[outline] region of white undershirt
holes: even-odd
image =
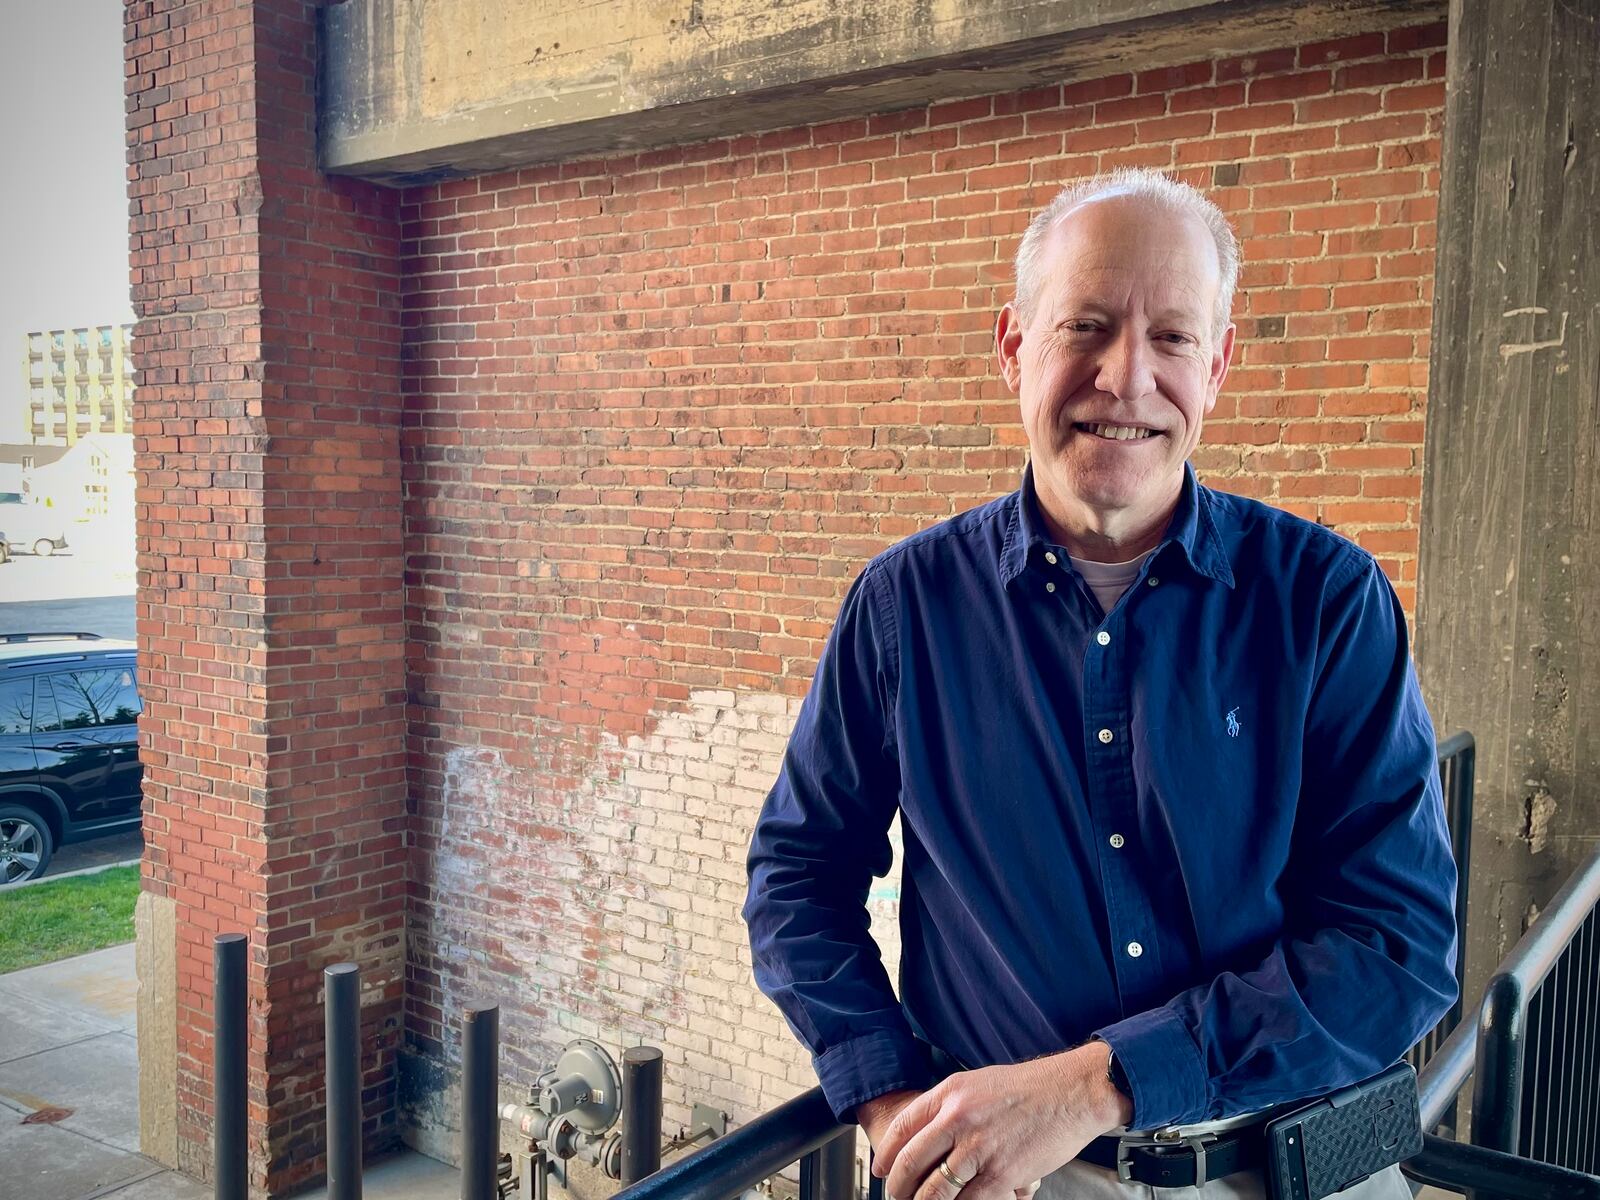
[[[1104,613],[1109,614],[1123,594],[1137,578],[1144,562],[1157,547],[1124,562],[1105,563],[1069,556],[1072,566],[1080,573],[1095,595]]]

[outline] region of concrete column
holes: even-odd
[[[1600,615],[1600,254],[1593,216],[1600,201],[1600,14],[1598,5],[1455,0],[1451,3],[1434,332],[1426,439],[1416,653],[1424,689],[1441,731],[1469,728],[1479,744],[1469,937],[1469,1003],[1475,1003],[1495,964],[1596,840],[1600,825],[1600,646],[1594,634]]]

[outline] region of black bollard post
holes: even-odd
[[[237,933],[219,935],[214,939],[213,1080],[214,1091],[213,1166],[215,1200],[247,1200],[246,1099],[247,1003],[247,936]]]
[[[498,1006],[468,1007],[463,1015],[462,1130],[461,1159],[461,1200],[498,1200],[499,1123],[497,1062],[498,1052]]]
[[[361,1200],[362,1122],[360,1072],[360,967],[354,963],[339,963],[325,968],[325,1055],[327,1200]]]
[[[660,1169],[662,1106],[663,1053],[659,1048],[641,1046],[625,1049],[623,1056],[621,1132],[621,1182],[624,1187],[648,1177]]]

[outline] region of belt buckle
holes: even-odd
[[[1192,1151],[1195,1158],[1195,1180],[1192,1186],[1199,1188],[1207,1182],[1206,1163],[1206,1147],[1220,1140],[1220,1133],[1204,1133],[1182,1137],[1174,1130],[1157,1130],[1153,1136],[1120,1137],[1118,1141],[1116,1156],[1116,1170],[1119,1180],[1126,1183],[1134,1182],[1131,1173],[1132,1166],[1131,1151],[1136,1148],[1157,1147],[1170,1147],[1180,1142]]]
[[[1125,1183],[1136,1182],[1132,1179],[1131,1170],[1132,1166],[1131,1153],[1132,1149],[1168,1144],[1169,1139],[1163,1139],[1158,1136],[1136,1135],[1123,1135],[1118,1138],[1116,1153],[1116,1170],[1119,1180]]]

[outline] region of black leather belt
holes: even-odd
[[[1139,1135],[1097,1137],[1076,1156],[1081,1160],[1115,1171],[1122,1181],[1142,1183],[1154,1187],[1200,1187],[1207,1181],[1265,1165],[1264,1117],[1258,1122],[1219,1133],[1204,1133],[1183,1138]],[[927,1047],[936,1072],[942,1077],[967,1068],[952,1056],[919,1036]]]
[[[1122,1181],[1143,1183],[1155,1187],[1200,1187],[1206,1182],[1265,1164],[1263,1125],[1257,1123],[1220,1133],[1204,1133],[1183,1138],[1131,1135],[1124,1137],[1104,1136],[1094,1139],[1079,1154],[1077,1158],[1116,1172]]]

